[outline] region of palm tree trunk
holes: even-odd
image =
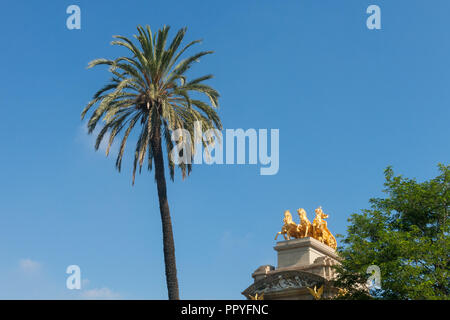
[[[173,235],[171,218],[170,213],[167,196],[163,155],[161,143],[161,133],[160,128],[158,125],[152,137],[152,150],[154,158],[155,172],[155,178],[157,185],[162,226],[163,238],[163,246],[165,266],[166,281],[168,290],[168,295],[170,300],[179,300],[179,293],[175,255],[175,247]]]

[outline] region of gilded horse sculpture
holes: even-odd
[[[312,223],[307,219],[306,211],[302,208],[298,209],[297,212],[301,223],[297,224],[293,221],[292,216],[289,210],[286,210],[284,214],[283,224],[281,231],[276,234],[275,241],[279,235],[282,234],[285,240],[290,240],[291,237],[296,238],[312,237],[336,250],[337,244],[336,240],[327,227],[327,222],[324,220],[329,217],[323,211],[321,207],[320,207],[315,210],[316,216]]]
[[[303,237],[311,237],[313,234],[313,228],[311,223],[308,219],[306,213],[306,211],[302,208],[301,208],[297,210],[298,216],[299,214],[300,223],[298,224],[298,228],[300,232],[300,236]]]
[[[297,224],[293,221],[292,216],[289,210],[286,210],[284,214],[284,218],[283,220],[284,224],[282,227],[281,231],[276,234],[275,240],[277,239],[278,235],[282,234],[285,240],[290,240],[291,237],[297,238],[299,237],[298,228]]]

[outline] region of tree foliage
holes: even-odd
[[[343,260],[338,270],[339,275],[336,281],[336,286],[344,289],[347,293],[339,297],[346,299],[376,298],[383,299],[448,299],[450,295],[450,279],[449,270],[450,248],[449,228],[450,180],[450,166],[439,165],[440,174],[436,178],[420,183],[415,180],[395,175],[390,166],[385,171],[385,198],[375,198],[370,200],[370,208],[354,214],[349,219],[348,235],[341,240],[339,252]],[[369,265],[377,265],[381,272],[381,289],[367,289],[366,282],[369,276],[366,272]]]

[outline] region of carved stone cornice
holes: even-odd
[[[265,277],[256,281],[241,293],[248,298],[251,294],[253,296],[256,294],[261,295],[262,293],[267,300],[275,296],[284,295],[282,294],[296,291],[303,292],[307,292],[307,287],[319,287],[325,284],[329,284],[327,280],[320,276],[309,272],[297,270],[287,270],[283,271],[272,271]]]

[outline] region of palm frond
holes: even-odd
[[[194,139],[194,124],[199,120],[202,130],[222,130],[220,118],[215,110],[219,105],[219,92],[203,82],[214,78],[211,74],[195,78],[189,81],[186,73],[201,57],[211,54],[213,51],[202,51],[179,61],[182,55],[190,48],[201,41],[199,40],[192,41],[183,47],[182,43],[185,37],[187,29],[182,27],[169,42],[170,26],[165,26],[154,34],[149,26],[138,26],[134,41],[121,35],[113,36],[112,45],[126,48],[130,54],[112,60],[103,58],[93,60],[88,64],[88,68],[103,65],[109,66],[108,70],[112,75],[111,81],[99,89],[81,113],[82,120],[94,108],[87,122],[88,133],[92,134],[101,122],[103,126],[96,136],[95,149],[98,149],[109,132],[106,154],[108,155],[116,138],[125,129],[117,154],[116,167],[120,172],[127,142],[133,131],[138,131],[134,154],[132,182],[134,184],[136,171],[140,173],[146,159],[148,170],[152,170],[154,144],[164,141],[167,154],[170,177],[173,181],[176,166],[168,154],[174,147],[170,131],[182,128],[187,130]],[[189,163],[180,163],[178,165],[183,178],[190,174],[193,166]],[[191,158],[195,152],[195,142],[190,140]],[[192,93],[197,94],[195,99],[191,98]],[[198,93],[206,99],[198,99]],[[203,147],[209,144],[202,140]]]

